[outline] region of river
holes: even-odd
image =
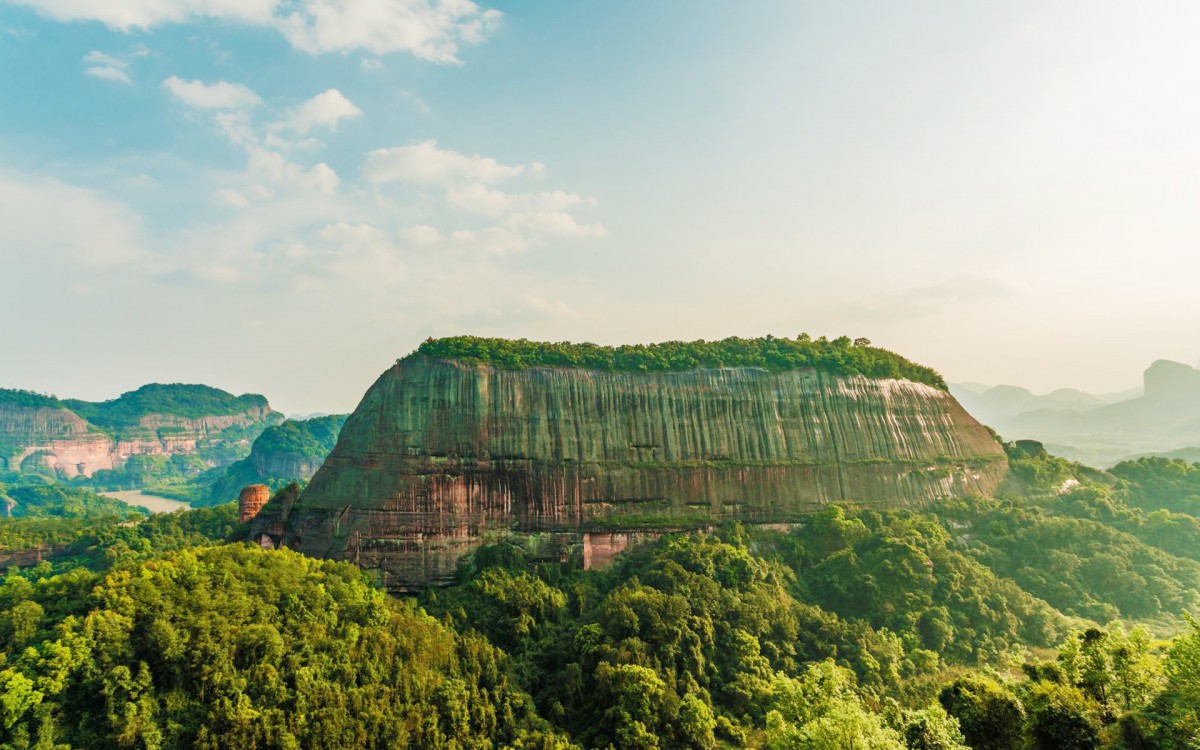
[[[127,490],[125,491],[111,491],[99,493],[105,496],[117,499],[130,505],[144,507],[152,513],[172,512],[178,510],[190,508],[188,503],[164,497],[144,493],[139,490]]]

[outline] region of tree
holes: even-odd
[[[939,701],[948,714],[957,719],[968,745],[975,750],[1013,750],[1021,746],[1025,719],[1025,711],[1019,699],[1008,689],[990,678],[969,675],[957,679],[945,687],[939,695]]]
[[[934,703],[926,709],[907,713],[904,718],[903,734],[905,742],[909,750],[967,750],[966,741],[955,718],[946,713],[940,704]]]
[[[1100,724],[1088,699],[1080,689],[1070,686],[1051,683],[1038,683],[1033,688],[1029,697],[1030,710],[1029,729],[1032,750],[1093,750],[1099,746],[1099,734]]]

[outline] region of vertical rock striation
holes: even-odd
[[[242,489],[238,498],[240,522],[244,523],[253,519],[270,500],[270,489],[264,484],[253,484]]]
[[[299,498],[267,505],[254,524],[254,538],[299,549],[309,555],[349,559],[378,572],[390,588],[408,588],[449,578],[459,557],[492,532],[546,532],[579,540],[592,533],[611,535],[700,527],[727,519],[764,524],[792,520],[833,501],[891,506],[921,504],[945,497],[993,494],[1007,467],[1001,445],[944,390],[910,381],[837,375],[810,369],[775,372],[749,367],[642,373],[539,367],[513,371],[415,355],[403,359],[380,377],[345,424],[336,447]]]
[[[222,445],[250,445],[250,440],[269,425],[280,422],[284,417],[271,409],[263,397],[249,394],[238,397],[205,386],[149,385],[108,402],[60,401],[56,398],[10,389],[0,389],[0,471],[51,471],[66,478],[89,477],[101,470],[121,470],[133,456],[195,455]],[[158,397],[157,402],[149,403],[146,393]],[[197,393],[209,400],[197,401]]]

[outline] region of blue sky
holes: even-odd
[[[1136,384],[1149,361],[1162,357],[1193,363],[1200,354],[1200,296],[1193,291],[1200,265],[1200,87],[1195,86],[1197,10],[1189,3],[1016,2],[990,5],[954,3],[474,2],[424,0],[0,0],[0,227],[0,252],[8,314],[0,338],[0,385],[100,399],[149,381],[205,382],[235,391],[260,391],[288,412],[349,410],[380,370],[428,336],[470,333],[613,343],[771,333],[865,336],[962,380],[1113,391]]]

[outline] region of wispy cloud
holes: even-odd
[[[311,54],[362,51],[376,55],[404,52],[435,63],[458,64],[460,45],[480,43],[496,30],[502,19],[500,11],[484,9],[469,0],[245,0],[45,0],[0,0],[33,8],[44,15],[60,21],[97,21],[119,30],[146,29],[165,24],[185,23],[206,19],[216,19],[272,29],[284,36],[295,48]]]
[[[127,71],[129,65],[128,61],[97,51],[92,51],[83,58],[84,70],[85,75],[99,79],[130,85],[132,81]]]
[[[570,213],[572,209],[596,206],[596,200],[564,191],[510,192],[493,187],[498,183],[510,181],[523,176],[538,178],[545,176],[545,167],[541,163],[505,164],[493,158],[440,148],[434,139],[405,146],[377,149],[368,153],[363,169],[363,178],[374,185],[404,184],[441,186],[445,191],[446,206],[495,218],[498,224],[485,230],[451,234],[450,240],[478,242],[492,253],[506,253],[542,243],[546,237],[604,237],[607,232],[601,224],[582,224]]]
[[[315,129],[336,130],[338,123],[343,120],[356,118],[362,116],[363,112],[337,89],[330,89],[315,96],[288,112],[282,120],[272,124],[271,129],[279,131],[289,131],[300,135],[304,135]]]
[[[186,81],[176,76],[171,76],[162,83],[179,100],[191,107],[208,110],[238,110],[256,106],[262,101],[255,92],[243,85],[220,81],[211,84],[196,80]]]
[[[378,184],[393,182],[436,184],[444,185],[461,182],[492,183],[521,175],[528,167],[537,172],[543,169],[542,165],[505,165],[492,158],[478,155],[467,155],[451,150],[439,148],[436,140],[431,139],[406,146],[376,149],[369,153],[363,171],[364,177],[370,182]]]

